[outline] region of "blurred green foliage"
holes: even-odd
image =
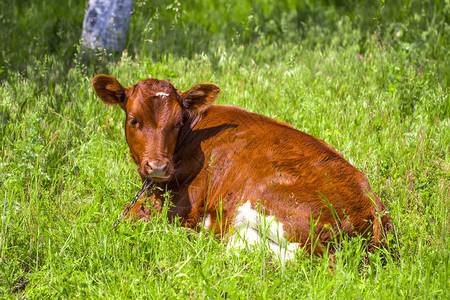
[[[288,0],[277,1],[259,0],[182,0],[136,0],[130,26],[128,45],[128,52],[141,55],[150,55],[156,58],[169,53],[174,55],[191,57],[197,53],[214,53],[219,45],[231,46],[245,45],[250,53],[256,45],[292,43],[312,47],[324,47],[334,44],[345,46],[350,43],[359,43],[359,53],[364,53],[371,35],[376,34],[383,43],[409,52],[415,57],[422,59],[439,59],[445,61],[448,68],[450,1],[393,0],[388,2],[363,0],[304,0],[300,1]],[[27,66],[34,65],[45,56],[54,56],[58,64],[71,65],[77,50],[87,1],[61,0],[46,1],[26,0],[5,0],[0,3],[0,67],[3,72],[0,79],[6,79],[6,69],[25,71]]]

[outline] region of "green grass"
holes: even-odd
[[[155,7],[138,0],[132,24],[128,54],[99,54],[87,64],[76,45],[80,28],[68,31],[73,18],[61,19],[61,40],[55,46],[56,52],[47,51],[51,40],[48,31],[37,26],[39,18],[31,9],[49,6],[48,16],[56,4],[32,2],[22,6],[14,2],[6,8],[16,12],[15,19],[2,15],[5,26],[0,32],[3,42],[8,34],[20,32],[14,22],[26,23],[38,38],[25,54],[21,43],[4,45],[0,79],[0,297],[55,298],[270,298],[366,299],[419,298],[450,298],[450,101],[448,97],[448,27],[445,23],[450,6],[437,1],[421,6],[416,2],[371,7],[360,1],[354,6],[332,2],[328,8],[322,1],[289,10],[289,1],[278,7],[261,1],[238,9],[246,14],[228,20],[220,14],[205,18],[195,9],[182,4],[185,12],[180,14],[183,25],[170,27],[175,10],[160,12],[160,24],[153,19],[156,7],[177,6],[177,2],[157,2]],[[129,156],[123,130],[123,112],[118,108],[107,107],[97,98],[90,83],[92,76],[101,72],[114,76],[127,87],[148,76],[170,80],[178,89],[185,90],[200,82],[214,82],[222,88],[218,103],[237,106],[281,120],[328,142],[366,174],[374,190],[388,207],[396,230],[387,248],[370,254],[370,265],[363,265],[362,240],[345,240],[337,253],[337,265],[331,274],[328,260],[299,253],[297,259],[283,266],[264,249],[228,253],[224,244],[203,232],[188,239],[184,229],[161,216],[146,224],[121,224],[115,233],[109,229],[141,184],[136,169]],[[84,8],[68,1],[78,27]],[[211,23],[211,18],[225,26],[223,33]],[[253,13],[253,26],[241,22]],[[290,35],[283,39],[283,21]],[[154,39],[152,48],[142,39]],[[234,10],[233,6],[221,5],[220,9]],[[53,10],[56,17],[66,10]],[[327,16],[320,25],[316,18]],[[14,38],[33,40],[27,35]],[[197,44],[194,38],[205,36]],[[193,39],[186,39],[189,29]],[[154,29],[144,32],[145,25]],[[174,36],[183,41],[176,44]],[[49,17],[47,23],[57,22]]]

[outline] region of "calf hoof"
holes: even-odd
[[[140,201],[137,201],[134,206],[134,207],[131,208],[130,212],[127,216],[127,218],[131,218],[136,221],[138,220],[142,220],[146,222],[148,222],[152,213],[150,208],[146,206],[144,202]],[[130,203],[126,205],[125,205],[124,209],[126,209],[132,204]]]

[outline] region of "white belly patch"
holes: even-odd
[[[235,248],[245,248],[254,245],[261,245],[269,249],[279,256],[281,262],[295,258],[294,257],[295,253],[300,247],[298,243],[289,243],[284,236],[283,224],[277,221],[274,216],[267,216],[260,212],[251,208],[251,203],[248,201],[238,208],[238,212],[235,218],[234,227],[230,233],[230,237],[228,241],[228,250]]]

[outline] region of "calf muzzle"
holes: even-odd
[[[145,165],[145,171],[147,176],[157,180],[160,179],[167,179],[171,176],[168,174],[169,168],[169,161],[165,160],[153,160],[151,161],[147,161]]]

